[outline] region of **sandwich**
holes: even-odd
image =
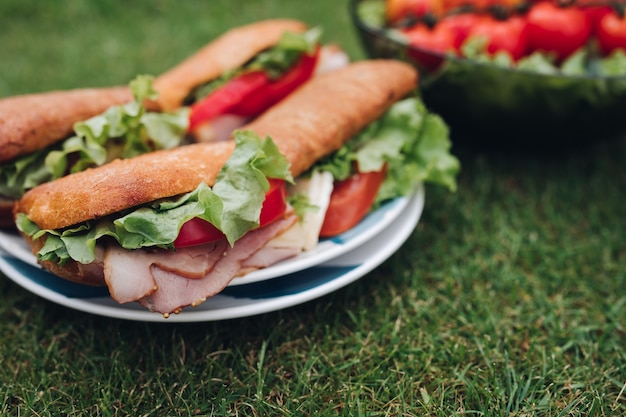
[[[133,99],[130,89],[123,87],[91,88],[49,92],[40,94],[28,94],[0,99],[0,227],[7,227],[13,224],[11,213],[15,199],[22,196],[24,189],[19,185],[20,179],[17,171],[20,164],[20,157],[30,155],[55,143],[71,134],[75,122],[86,119],[101,113],[110,106],[124,103]]]
[[[350,58],[336,45],[320,45],[321,29],[309,28],[301,21],[286,19],[270,19],[232,29],[156,79],[155,88],[160,95],[153,105],[160,110],[171,110],[184,106],[190,106],[189,134],[197,141],[227,140],[234,129],[241,126],[281,100],[316,74],[332,70],[346,65]]]
[[[144,152],[170,148],[189,142],[189,137],[205,140],[227,139],[233,129],[245,123],[287,95],[315,73],[343,65],[347,58],[338,48],[319,47],[319,30],[307,28],[301,21],[276,19],[264,21],[230,30],[179,64],[155,79],[142,75],[131,83],[131,88],[85,89],[19,96],[0,99],[0,227],[12,225],[11,211],[14,201],[30,188],[67,174],[106,163],[119,157],[132,157]]]
[[[411,193],[418,181],[432,181],[454,189],[459,163],[449,152],[450,145],[445,124],[438,116],[429,113],[418,99],[412,96],[417,84],[417,73],[409,65],[396,61],[363,61],[314,78],[258,118],[233,133],[233,140],[196,144],[142,155],[71,175],[40,186],[28,191],[14,209],[16,224],[44,268],[61,277],[81,283],[107,286],[112,298],[121,303],[136,302],[166,317],[188,306],[195,306],[221,291],[236,277],[291,257],[316,244],[338,185],[357,177],[374,173],[374,195],[369,204]]]
[[[188,124],[188,111],[184,109],[169,113],[148,112],[143,104],[144,100],[157,97],[152,87],[152,76],[139,76],[126,87],[119,87],[96,89],[81,89],[11,97],[0,100],[0,187],[0,227],[12,227],[12,206],[28,189],[71,173],[104,164],[114,159],[134,156],[150,151],[178,146],[184,137]]]

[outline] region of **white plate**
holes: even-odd
[[[249,273],[242,277],[234,279],[228,286],[234,286],[247,284],[277,277],[296,272],[319,264],[341,255],[357,247],[376,236],[393,222],[407,205],[410,198],[398,198],[384,204],[377,210],[365,217],[358,225],[347,232],[333,238],[321,240],[315,248],[296,257],[283,261],[272,266]],[[33,266],[39,267],[35,257],[21,236],[13,232],[0,231],[0,248],[13,255],[19,259]],[[423,188],[419,187],[417,193],[423,193]]]
[[[165,319],[160,314],[152,313],[135,303],[120,305],[110,298],[105,289],[75,284],[62,279],[9,255],[0,254],[0,268],[10,279],[31,292],[56,303],[78,310],[103,316],[130,320],[160,322],[196,322],[229,319],[255,315],[286,308],[312,300],[334,291],[355,281],[368,273],[387,259],[402,245],[415,229],[421,215],[424,204],[424,194],[421,188],[419,192],[409,199],[405,208],[398,214],[397,219],[390,224],[377,236],[355,249],[320,265],[287,275],[255,283],[226,288],[223,292],[197,307],[184,309],[182,313]]]

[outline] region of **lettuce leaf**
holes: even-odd
[[[152,86],[153,77],[144,75],[140,75],[129,84],[134,96],[134,101],[118,106],[112,106],[103,113],[85,121],[77,122],[74,126],[75,135],[45,149],[16,159],[0,166],[0,194],[17,200],[28,190],[38,185],[87,168],[102,165],[114,159],[131,157],[154,150],[171,148],[179,145],[187,129],[188,121],[188,109],[183,108],[174,113],[158,113],[148,112],[143,105],[144,100],[156,98],[156,92]]]
[[[385,180],[376,198],[376,204],[395,197],[410,194],[418,182],[426,182],[442,185],[453,191],[456,189],[456,176],[460,169],[460,163],[450,152],[451,145],[447,126],[441,117],[429,112],[419,98],[408,98],[393,105],[386,114],[348,142],[337,152],[316,164],[313,169],[329,171],[333,174],[336,180],[344,180],[354,173],[354,164],[357,163],[361,172],[379,171],[386,163],[388,172]]]
[[[208,221],[224,232],[231,246],[248,231],[258,226],[261,206],[269,186],[268,178],[282,178],[293,183],[287,161],[270,138],[262,140],[252,132],[240,131],[235,133],[236,146],[232,155],[219,173],[212,188],[203,183],[192,192],[170,199],[154,202],[117,215],[62,230],[42,230],[23,214],[18,215],[17,224],[19,230],[35,239],[46,236],[46,243],[37,255],[40,259],[63,263],[71,259],[85,264],[95,260],[95,245],[100,238],[107,237],[114,239],[125,249],[135,249],[148,247],[171,248],[183,224],[191,218],[198,217]],[[440,184],[452,190],[456,190],[456,176],[460,168],[459,162],[451,153],[447,126],[439,116],[429,113],[419,98],[409,98],[397,103],[380,119],[350,140],[337,152],[321,161],[311,169],[329,170],[338,181],[353,174],[354,164],[358,163],[361,171],[376,171],[387,165],[388,175],[377,197],[377,203],[402,195],[409,195],[420,181]],[[302,209],[311,209],[306,201],[300,201]]]
[[[288,162],[270,138],[262,139],[252,132],[243,131],[234,133],[236,145],[232,155],[219,173],[212,188],[202,183],[194,191],[174,198],[155,202],[112,216],[61,230],[42,230],[23,214],[17,215],[17,228],[34,239],[46,236],[45,244],[38,254],[39,259],[52,261],[62,264],[72,259],[82,263],[91,263],[95,258],[95,246],[97,241],[106,236],[113,238],[125,249],[135,249],[149,247],[172,248],[183,224],[192,218],[199,217],[210,222],[223,232],[231,245],[248,231],[258,226],[261,207],[269,186],[268,178],[280,178],[293,183]]]

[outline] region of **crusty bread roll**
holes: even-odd
[[[10,160],[18,156],[40,150],[70,135],[73,131],[73,124],[102,113],[110,106],[122,104],[134,100],[130,89],[125,87],[89,88],[31,94],[0,98],[0,163]],[[276,44],[284,32],[304,32],[307,28],[305,24],[296,20],[274,19],[259,22],[233,29],[225,33],[190,57],[155,79],[154,86],[159,93],[158,104],[161,109],[170,111],[180,107],[184,98],[196,87],[214,79],[226,72],[244,64],[260,52]]]
[[[292,175],[296,176],[307,170],[320,158],[337,150],[351,137],[380,116],[394,103],[416,87],[417,77],[416,71],[406,64],[396,61],[379,60],[359,62],[315,78],[241,130],[251,130],[262,137],[270,136],[291,164]],[[30,219],[43,229],[59,229],[120,211],[138,205],[192,191],[202,182],[212,185],[219,171],[232,152],[235,143],[230,142],[202,143],[142,155],[135,158],[115,161],[107,165],[74,174],[37,187],[27,192],[16,207],[16,212],[26,213]]]
[[[307,26],[300,21],[285,19],[270,19],[235,28],[228,31],[173,68],[156,78],[154,85],[159,94],[156,104],[162,110],[168,111],[180,107],[186,97],[196,87],[217,78],[226,72],[240,67],[260,52],[276,44],[285,32],[303,32],[307,30]]]
[[[384,60],[371,60],[358,62],[329,74],[322,75],[311,81],[270,110],[242,128],[254,131],[261,137],[270,136],[277,144],[280,150],[291,161],[291,170],[295,177],[305,171],[320,158],[337,150],[352,136],[377,119],[397,101],[417,87],[417,74],[410,66],[398,61]]]
[[[74,123],[84,120],[104,112],[108,107],[125,103],[134,100],[129,87],[112,87],[110,88],[95,88],[79,89],[14,96],[0,99],[0,163],[8,161],[18,156],[38,151],[72,134]]]
[[[40,150],[71,135],[74,123],[84,120],[102,113],[111,106],[125,103],[134,100],[131,91],[126,87],[114,87],[97,89],[79,89],[18,96],[0,99],[0,163]],[[285,32],[304,32],[308,27],[300,21],[287,19],[272,19],[251,24],[233,29],[225,33],[176,66],[155,79],[154,87],[160,94],[155,102],[145,102],[151,110],[171,111],[179,108],[185,99],[195,88],[245,64],[260,52],[276,44]],[[13,227],[12,213],[13,201],[4,197],[0,202],[0,228]]]

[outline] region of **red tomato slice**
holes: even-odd
[[[304,54],[292,69],[276,80],[271,80],[264,71],[256,71],[245,73],[235,78],[192,106],[190,116],[189,131],[193,131],[201,124],[211,120],[221,115],[228,114],[249,117],[257,116],[271,106],[285,97],[310,78],[313,74],[319,54],[319,48],[313,55]]]
[[[215,118],[220,115],[228,113],[231,108],[248,97],[255,91],[263,87],[269,83],[269,78],[265,72],[261,71],[256,71],[243,74],[235,78],[200,101],[191,106],[188,131],[194,131],[201,124]]]
[[[193,218],[183,224],[178,236],[174,242],[174,247],[179,248],[200,245],[219,240],[225,237],[223,233],[213,225],[207,221],[199,218]]]
[[[174,246],[178,248],[200,245],[222,239],[225,237],[223,233],[213,225],[207,221],[199,218],[194,218],[184,223],[177,238],[174,242]],[[264,226],[278,219],[284,214],[287,205],[286,200],[286,188],[285,181],[277,179],[269,179],[270,187],[266,195],[261,210],[259,227]]]
[[[276,179],[269,179],[270,187],[266,195],[262,207],[260,215],[260,227],[264,226],[278,219],[284,214],[287,207],[286,196],[287,198],[286,185],[284,180]]]
[[[585,45],[592,32],[592,25],[587,14],[581,9],[574,7],[559,7],[549,2],[539,2],[532,6],[526,16],[527,21],[529,46],[532,51],[541,51],[554,53],[558,61],[563,61],[578,49]]]
[[[626,17],[619,17],[615,12],[611,12],[604,15],[599,21],[597,29],[597,38],[600,48],[604,54],[608,55],[616,49],[624,49],[626,52]]]
[[[320,237],[331,237],[347,231],[356,225],[368,212],[373,203],[386,174],[386,168],[379,171],[364,173],[358,173],[345,180],[335,183],[330,199],[330,201],[320,233]]]
[[[477,26],[484,19],[484,15],[473,13],[463,13],[446,16],[442,18],[437,24],[437,27],[445,27],[454,34],[454,46],[457,51],[466,39],[471,31],[473,27]]]
[[[284,98],[302,84],[312,77],[314,72],[319,54],[319,47],[312,55],[304,54],[292,69],[277,80],[268,80],[268,83],[252,92],[246,99],[239,101],[230,111],[230,113],[241,116],[254,117],[261,113]]]

